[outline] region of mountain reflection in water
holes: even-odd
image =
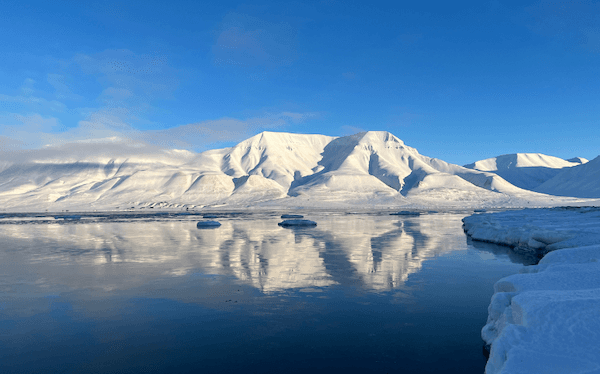
[[[279,228],[280,214],[219,215],[219,229],[196,229],[197,218],[190,216],[83,217],[75,222],[0,218],[0,373],[32,373],[245,372],[328,373],[333,372],[482,373],[485,364],[480,331],[485,322],[494,282],[504,276],[517,273],[521,266],[500,249],[476,248],[466,242],[460,214],[437,214],[406,217],[383,215],[302,214],[319,225],[312,228]]]
[[[55,285],[72,289],[79,288],[113,290],[144,284],[154,278],[192,274],[231,275],[265,293],[312,287],[327,287],[335,284],[352,285],[367,291],[386,291],[400,286],[410,274],[417,272],[427,258],[464,246],[461,236],[446,231],[460,227],[460,217],[439,215],[422,218],[363,217],[361,216],[318,216],[319,227],[286,229],[277,226],[278,218],[265,216],[221,219],[222,227],[210,230],[197,230],[194,221],[114,222],[92,222],[84,224],[0,225],[2,245],[2,271],[5,279],[26,278],[26,283],[46,288]],[[8,280],[3,286],[12,288]]]

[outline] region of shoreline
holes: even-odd
[[[521,273],[508,276],[496,282],[488,311],[488,320],[482,331],[482,340],[491,348],[486,370],[486,374],[507,373],[588,373],[600,370],[600,208],[594,207],[579,208],[570,207],[552,209],[509,211],[497,213],[476,214],[463,219],[463,229],[470,239],[513,247],[515,251],[538,255],[542,257],[538,264],[526,267]]]

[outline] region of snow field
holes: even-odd
[[[542,254],[551,251],[536,265],[525,268],[522,274],[517,274],[500,279],[494,286],[494,293],[488,311],[488,322],[482,330],[482,339],[491,346],[490,356],[486,367],[486,373],[600,373],[600,208],[552,209],[526,210],[474,215],[463,219],[466,233],[474,239],[512,246],[517,250],[536,251]]]

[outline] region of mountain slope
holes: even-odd
[[[518,153],[504,155],[479,161],[464,166],[471,169],[495,173],[514,185],[521,188],[529,190],[533,190],[541,184],[557,175],[563,168],[576,166],[580,164],[584,159],[577,161],[569,161],[559,158],[536,153]]]
[[[600,155],[594,159],[584,164],[563,170],[554,177],[536,188],[535,191],[548,194],[560,196],[568,196],[586,198],[600,198]]]
[[[156,149],[151,150],[128,147],[124,150],[98,148],[93,152],[76,153],[71,149],[46,149],[20,159],[12,157],[0,173],[0,209],[101,209],[121,207],[188,206],[224,205],[249,207],[264,203],[309,206],[330,202],[391,206],[413,204],[438,204],[454,203],[478,205],[493,202],[504,204],[514,198],[530,201],[543,201],[547,196],[516,187],[495,173],[470,169],[421,155],[389,132],[373,131],[337,138],[327,136],[265,132],[248,139],[233,147],[208,151],[198,154],[183,151]]]

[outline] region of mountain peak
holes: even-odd
[[[536,195],[516,187],[532,189],[554,176],[563,169],[572,169],[576,176],[559,181],[581,179],[592,185],[574,185],[565,193],[583,189],[591,194],[599,194],[594,188],[598,179],[596,172],[600,158],[571,168],[560,165],[574,166],[578,164],[544,155],[520,153],[489,159],[495,173],[467,169],[424,156],[387,131],[369,131],[342,137],[272,132],[266,131],[245,140],[233,147],[204,152],[196,156],[187,151],[144,148],[119,155],[103,146],[101,155],[91,160],[88,151],[96,145],[85,144],[85,148],[44,150],[34,159],[43,159],[44,163],[32,162],[33,157],[28,157],[29,162],[0,163],[0,206],[16,209],[71,209],[76,206],[84,209],[155,204],[159,202],[173,206],[223,204],[255,204],[270,201],[274,204],[284,203],[320,207],[323,201],[336,202],[356,201],[361,203],[374,201],[386,206],[402,204],[408,201],[450,204],[469,202],[476,204],[505,198],[506,194],[537,200]],[[554,192],[554,186],[546,186]]]
[[[515,153],[513,154],[507,154],[483,160],[477,161],[471,164],[465,165],[465,167],[482,171],[491,171],[495,172],[510,169],[528,167],[540,167],[556,169],[560,169],[566,167],[574,166],[578,163],[552,156],[546,155],[539,153]]]
[[[360,135],[360,141],[363,142],[384,142],[384,143],[388,142],[397,143],[400,145],[404,145],[404,142],[398,138],[394,135],[387,131],[369,131],[357,134],[356,136]]]
[[[300,134],[281,132],[264,131],[243,141],[234,147],[235,148],[262,147],[267,145],[272,146],[284,146],[294,144],[308,145],[313,143],[315,139],[322,141],[329,141],[335,138],[329,136],[314,134]]]
[[[559,173],[564,168],[569,168],[579,164],[556,157],[537,153],[515,153],[513,154],[507,154],[479,161],[465,166],[467,168],[487,172],[494,172],[509,182],[518,187],[531,190],[536,188]]]

